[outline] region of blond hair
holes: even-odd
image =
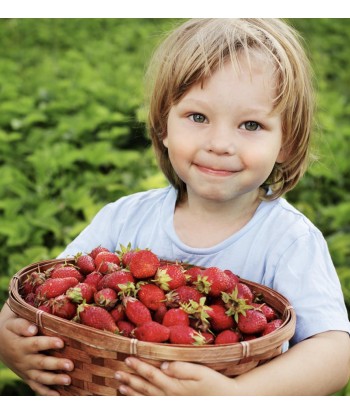
[[[202,82],[227,61],[231,60],[234,66],[239,66],[238,55],[242,52],[248,57],[257,52],[266,56],[276,69],[277,91],[273,109],[281,114],[282,122],[282,144],[284,152],[287,156],[285,162],[277,163],[263,187],[270,186],[271,192],[265,199],[274,199],[284,194],[295,186],[307,168],[309,158],[310,138],[312,128],[314,108],[314,95],[310,65],[298,33],[281,19],[258,19],[254,18],[240,19],[210,19],[205,18],[187,20],[167,36],[155,52],[151,60],[147,75],[150,82],[148,129],[160,167],[169,181],[178,191],[178,199],[182,200],[186,193],[186,186],[177,175],[170,162],[167,149],[162,143],[167,134],[167,118],[170,110],[195,83]]]

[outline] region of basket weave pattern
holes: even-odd
[[[198,346],[165,344],[144,342],[99,330],[71,321],[60,318],[44,312],[26,303],[20,295],[19,290],[21,283],[28,273],[39,270],[43,272],[58,263],[68,262],[63,260],[50,260],[28,265],[11,278],[8,303],[14,313],[35,323],[39,328],[39,333],[50,336],[57,336],[63,339],[66,345],[63,349],[48,351],[50,355],[71,359],[74,364],[74,369],[70,374],[72,381],[70,386],[56,386],[61,395],[96,395],[103,396],[118,395],[118,388],[120,384],[114,377],[116,370],[131,371],[124,362],[125,358],[131,354],[159,367],[162,361],[185,361],[203,364],[229,377],[233,377],[243,373],[281,354],[283,343],[292,337],[295,330],[296,318],[294,310],[286,298],[270,288],[242,279],[241,281],[257,292],[263,295],[265,302],[276,310],[282,317],[283,323],[281,327],[268,335],[252,340],[229,345],[212,345]]]

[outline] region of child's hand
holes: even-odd
[[[27,383],[33,391],[40,395],[60,395],[45,385],[62,385],[70,383],[70,377],[65,374],[57,374],[51,371],[60,370],[69,371],[73,369],[73,364],[70,360],[49,356],[39,353],[44,350],[61,348],[65,345],[62,340],[56,337],[42,336],[36,336],[38,330],[36,326],[24,319],[16,317],[9,308],[5,305],[0,314],[0,360]]]
[[[202,365],[184,362],[163,362],[159,369],[134,357],[128,357],[125,362],[136,374],[129,373],[120,371],[116,372],[116,377],[122,384],[119,388],[120,393],[130,396],[143,395],[150,396],[160,395],[173,396],[188,396],[203,395],[207,396],[230,395],[234,394],[235,381],[219,373],[214,370]]]

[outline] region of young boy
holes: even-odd
[[[349,379],[350,357],[349,323],[339,282],[323,236],[308,219],[281,197],[296,185],[306,168],[313,114],[313,94],[308,62],[293,30],[279,19],[192,19],[182,25],[166,39],[155,54],[149,73],[153,78],[149,114],[149,130],[160,166],[170,183],[169,187],[131,195],[108,205],[99,212],[89,226],[66,248],[61,257],[89,251],[100,244],[111,250],[117,249],[120,244],[151,248],[161,258],[229,269],[242,277],[269,286],[285,295],[293,305],[297,315],[297,326],[289,350],[270,362],[232,379],[203,366],[182,362],[164,362],[159,370],[131,356],[125,361],[137,374],[118,372],[115,377],[121,381],[120,392],[127,395],[327,395],[339,390]],[[29,324],[17,318],[5,307],[1,314],[0,354],[5,363],[25,379],[33,389],[42,394],[53,394],[45,385],[69,382],[69,375],[57,375],[50,372],[72,362],[38,354],[61,340],[30,336],[28,330]],[[17,350],[9,351],[10,340]]]

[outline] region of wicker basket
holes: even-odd
[[[31,264],[21,270],[11,279],[8,303],[14,313],[33,322],[38,325],[40,334],[51,336],[58,336],[64,340],[66,346],[62,349],[49,351],[51,355],[71,359],[74,364],[74,370],[69,373],[72,380],[71,385],[55,387],[61,395],[94,395],[101,396],[118,395],[118,388],[120,384],[114,377],[116,370],[131,371],[124,362],[126,356],[135,355],[159,367],[161,361],[185,361],[203,364],[227,376],[232,377],[243,373],[281,354],[283,343],[289,340],[294,334],[296,321],[295,312],[286,298],[270,288],[242,279],[254,291],[262,294],[265,302],[279,312],[283,320],[282,326],[273,332],[263,337],[230,345],[216,345],[194,346],[165,344],[144,342],[99,330],[71,321],[60,318],[44,312],[26,303],[20,295],[19,288],[24,277],[35,270],[45,271],[57,263],[68,262],[63,260],[51,260]]]

